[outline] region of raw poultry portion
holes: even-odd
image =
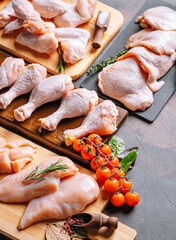
[[[6,140],[2,137],[0,137],[0,148],[2,148],[6,146]]]
[[[57,15],[61,15],[61,14],[65,13],[66,9],[67,8],[69,4],[66,3],[61,0],[33,0],[32,3],[35,9],[40,13],[42,17],[49,19],[56,17]]]
[[[148,74],[143,71],[137,59],[133,57],[132,57],[116,62],[115,63],[104,68],[98,75],[98,86],[102,93],[123,103],[125,106],[133,111],[139,110],[143,111],[150,106],[153,102],[153,93],[149,88],[146,82],[148,78]]]
[[[176,11],[173,10],[173,9],[163,6],[156,6],[158,7],[151,8],[146,10],[142,15],[137,18],[136,22],[140,22],[140,26],[144,28],[150,28],[158,30],[172,30],[176,31]]]
[[[77,116],[87,115],[89,111],[91,111],[98,103],[98,97],[96,92],[95,91],[91,91],[83,88],[79,88],[68,92],[62,99],[61,104],[57,111],[52,114],[46,118],[40,119],[41,123],[41,127],[51,131],[55,130],[57,126],[62,119],[68,118],[79,117]]]
[[[0,90],[6,87],[9,87],[15,83],[18,77],[22,72],[24,68],[24,64],[25,64],[23,59],[17,58],[7,57],[1,65],[0,68]]]
[[[77,128],[73,129],[66,130],[64,133],[65,137],[65,141],[66,145],[71,145],[75,139],[80,138],[88,134],[92,133],[96,133],[100,135],[107,135],[111,134],[117,130],[116,126],[116,122],[118,114],[118,110],[113,102],[109,100],[105,100],[98,105],[92,110],[89,113],[84,120],[81,126]]]
[[[57,37],[58,42],[60,42],[63,53],[63,57],[65,62],[73,64],[83,58],[83,57],[87,43],[90,37],[90,35],[89,31],[82,29],[76,28],[68,28],[70,29],[64,28],[57,28],[52,31],[54,32],[56,39]]]
[[[16,30],[20,29],[24,26],[23,25],[24,20],[20,19],[16,19],[10,22],[10,23],[5,26],[4,30],[4,34],[9,34],[15,31]]]
[[[15,12],[13,8],[12,1],[10,1],[0,12],[0,28],[2,28],[6,26],[9,22],[17,18],[17,14]]]
[[[45,78],[47,74],[47,69],[39,64],[31,64],[26,67],[25,67],[23,72],[21,73],[16,81],[12,87],[5,93],[1,95],[0,96],[0,108],[5,109],[6,109],[9,104],[17,97],[21,95],[25,94],[29,92]]]
[[[0,150],[0,172],[1,174],[4,173],[19,172],[27,163],[32,161],[35,153],[36,153],[36,145],[30,141],[25,139],[16,139],[12,141],[8,144],[7,142],[7,145],[5,139],[2,138],[3,145],[1,145]]]
[[[125,46],[126,49],[138,46],[144,46],[148,48],[152,51],[160,55],[167,54],[165,55],[170,55],[174,53],[175,53],[176,47],[176,41],[173,40],[176,39],[176,31],[168,31],[154,30],[147,28],[148,29],[144,29],[132,35],[128,40]]]
[[[47,33],[43,35],[36,35],[31,33],[27,31],[23,31],[25,32],[20,33],[15,40],[15,42],[27,47],[40,53],[50,54],[55,51],[58,47],[58,42],[56,38],[54,33],[52,32]]]
[[[18,227],[19,231],[28,227],[32,224],[39,221],[47,219],[64,219],[85,209],[86,206],[98,198],[99,192],[99,187],[96,181],[91,177],[85,174],[82,174],[78,172],[75,176],[67,178],[61,182],[59,187],[57,191],[47,196],[32,200],[28,205],[19,223]]]
[[[36,86],[31,93],[28,103],[14,110],[14,115],[17,121],[23,121],[31,116],[32,112],[37,108],[45,103],[55,101],[63,97],[66,93],[74,88],[71,77],[67,76],[69,75],[59,74],[61,75],[56,75],[45,79]]]
[[[75,166],[71,160],[65,157],[57,156],[48,159],[39,164],[40,171],[45,169],[52,164],[56,163],[57,161],[61,161],[57,164],[60,165],[66,165],[67,169],[64,171],[60,170],[56,170],[52,172],[45,174],[41,176],[45,179],[41,180],[36,180],[34,181],[30,180],[23,182],[23,181],[32,171],[36,169],[36,165],[34,165],[15,174],[7,176],[0,181],[0,202],[26,202],[38,197],[44,196],[56,191],[57,190],[60,183],[60,179],[65,177],[67,176],[71,176],[76,174],[78,170]]]
[[[140,65],[142,68],[148,75],[146,82],[150,89],[154,92],[158,91],[165,83],[164,81],[160,81],[158,82],[157,80],[166,74],[173,65],[176,59],[176,55],[175,50],[172,55],[168,56],[169,55],[161,55],[161,56],[152,52],[146,48],[144,47],[135,47],[130,50],[124,55],[117,60],[119,61],[132,57],[133,57],[137,58],[140,63]]]

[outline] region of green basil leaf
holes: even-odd
[[[121,168],[125,173],[127,172],[129,167],[136,159],[138,151],[138,147],[137,149],[132,151],[128,153],[129,154],[125,156],[121,161],[119,165]]]
[[[125,150],[125,144],[123,140],[123,139],[120,138],[115,135],[110,139],[109,144],[110,148],[111,147],[112,154],[116,156]]]

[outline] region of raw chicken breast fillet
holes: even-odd
[[[156,6],[158,7],[151,8],[146,10],[142,15],[137,18],[136,22],[140,22],[140,26],[144,28],[148,28],[149,27],[153,29],[160,30],[172,30],[176,31],[176,11],[173,10],[173,9],[163,6]]]
[[[84,210],[86,206],[98,198],[99,192],[99,187],[96,181],[91,177],[85,174],[82,174],[78,172],[75,176],[62,180],[58,189],[56,192],[47,196],[32,200],[28,205],[22,217],[18,226],[18,229],[21,230],[28,227],[33,223],[47,219],[65,219],[70,216]]]
[[[118,110],[113,102],[109,100],[105,100],[98,105],[92,110],[89,113],[84,120],[80,127],[73,129],[66,130],[64,133],[65,137],[65,141],[66,145],[71,145],[75,139],[80,138],[88,134],[92,133],[96,133],[100,135],[108,135],[113,133],[117,130],[116,126],[116,122],[118,114]]]
[[[121,102],[128,108],[133,111],[139,110],[143,111],[150,106],[153,102],[153,93],[149,88],[146,83],[148,76],[142,69],[137,59],[133,57],[131,57],[124,60],[118,61],[104,68],[98,75],[98,86],[102,93]]]
[[[46,168],[50,165],[55,163],[60,160],[60,165],[65,165],[69,168],[64,171],[60,170],[57,170],[43,175],[44,180],[27,181],[23,182],[23,181],[32,171],[36,169],[36,165],[34,165],[15,174],[7,176],[0,181],[0,202],[26,202],[38,197],[44,196],[56,191],[58,188],[59,183],[60,185],[60,179],[65,177],[74,175],[76,174],[78,170],[75,166],[71,160],[65,157],[57,156],[48,159],[39,164],[40,170],[42,170]]]
[[[176,41],[173,40],[176,39],[176,31],[168,31],[154,30],[147,28],[148,29],[144,29],[132,35],[128,40],[125,46],[125,48],[130,48],[139,46],[143,46],[160,55],[167,54],[165,55],[170,55],[174,53],[175,53],[176,47]]]

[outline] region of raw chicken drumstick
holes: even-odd
[[[55,130],[57,126],[62,119],[68,118],[79,117],[77,116],[87,115],[89,111],[91,111],[98,103],[98,97],[96,92],[94,91],[90,91],[86,89],[82,88],[78,89],[76,89],[68,92],[62,99],[61,104],[58,110],[46,118],[40,119],[41,123],[41,127],[51,131]]]
[[[61,75],[56,75],[45,79],[36,86],[31,93],[28,103],[14,110],[14,115],[17,121],[23,121],[31,116],[32,112],[37,108],[45,103],[55,101],[63,97],[66,93],[74,88],[71,77],[67,76],[69,75],[59,74]]]
[[[30,202],[27,207],[23,215],[17,228],[20,230],[24,229],[28,227],[33,223],[47,219],[66,219],[72,215],[84,210],[86,206],[97,199],[99,194],[99,187],[97,183],[91,176],[79,172],[74,176],[61,181],[60,185],[57,191],[46,196],[35,199]]]
[[[18,173],[11,175],[9,175],[4,178],[0,181],[0,202],[10,203],[11,202],[26,202],[38,197],[44,196],[56,191],[57,190],[60,183],[60,179],[68,176],[72,176],[76,174],[78,170],[70,159],[60,156],[54,156],[38,164],[40,171],[45,169],[52,164],[57,163],[55,162],[61,161],[57,164],[62,165],[66,165],[67,169],[64,171],[60,170],[56,170],[52,172],[40,176],[44,178],[43,180],[36,180],[34,181],[30,180],[23,182],[23,181],[30,173],[36,169],[36,165],[34,165],[26,169],[22,170]]]
[[[9,87],[15,83],[18,77],[22,72],[24,68],[24,60],[19,58],[18,58],[7,57],[1,65],[0,68],[0,90],[6,87]]]
[[[10,90],[0,96],[0,108],[5,109],[6,109],[9,104],[17,97],[21,95],[25,94],[29,92],[45,78],[47,74],[47,69],[39,64],[31,64],[24,68],[24,70],[18,78],[16,82],[14,84],[10,89]]]
[[[100,135],[106,135],[111,134],[117,130],[116,125],[116,121],[118,113],[118,111],[115,105],[112,101],[108,100],[105,100],[97,106],[92,110],[91,110],[87,116],[84,120],[81,126],[75,129],[71,129],[67,130],[64,132],[65,136],[65,141],[66,145],[71,145],[75,139],[80,138],[88,134],[92,133],[96,133]]]

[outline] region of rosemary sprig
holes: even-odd
[[[61,160],[57,161],[56,163],[53,163],[50,165],[45,169],[40,171],[41,167],[40,166],[36,166],[35,170],[32,171],[23,181],[23,182],[29,180],[41,180],[45,178],[41,177],[40,176],[40,175],[48,173],[56,170],[60,170],[64,171],[69,168],[66,166],[68,165],[56,165],[61,162],[59,161]]]
[[[121,56],[128,52],[129,49],[123,49],[123,50],[119,52],[114,56],[112,56],[108,58],[105,60],[100,61],[98,64],[94,65],[86,71],[87,75],[89,75],[94,72],[98,71],[107,66],[115,62],[116,62],[117,59]]]
[[[57,72],[61,73],[62,72],[65,70],[66,71],[67,71],[67,67],[66,69],[67,64],[64,60],[63,57],[63,53],[61,49],[60,44],[59,45],[57,50],[59,55],[59,60],[58,64],[56,68]]]

